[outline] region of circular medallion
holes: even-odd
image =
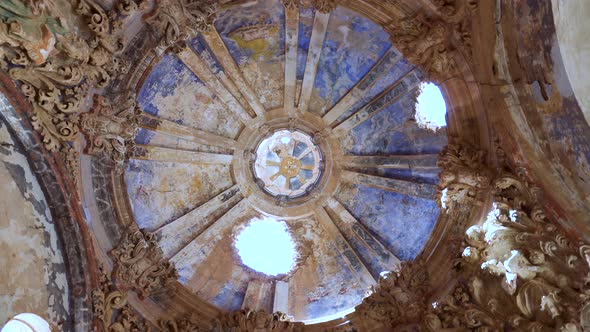
[[[300,131],[279,130],[261,141],[256,150],[256,158],[254,166],[254,171],[256,178],[261,180],[264,185],[264,190],[274,196],[285,196],[292,198],[301,196],[310,191],[320,178],[322,157],[318,146],[313,143],[310,136]]]

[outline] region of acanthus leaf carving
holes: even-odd
[[[134,290],[142,298],[153,295],[165,293],[172,294],[175,290],[174,284],[178,277],[178,273],[173,265],[163,258],[162,252],[153,234],[139,230],[128,230],[120,243],[109,253],[114,262],[113,277],[118,288],[125,290]]]

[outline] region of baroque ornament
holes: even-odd
[[[129,230],[125,235],[117,247],[112,250],[110,254],[114,261],[113,278],[118,288],[125,290],[131,289],[137,292],[140,298],[162,293],[167,292],[174,293],[174,283],[178,277],[175,267],[169,262],[163,259],[161,251],[153,234],[139,230]]]
[[[94,106],[89,112],[85,113],[80,116],[80,126],[88,141],[85,153],[93,155],[104,153],[109,154],[120,171],[124,163],[133,153],[135,136],[137,135],[139,122],[141,114],[141,109],[136,105],[135,96],[133,93],[129,95],[127,100],[119,110],[115,110],[111,104],[105,97],[98,95],[94,95]]]
[[[590,329],[590,286],[588,282],[590,275],[590,246],[585,244],[573,245],[553,223],[549,221],[538,201],[537,190],[520,177],[512,174],[503,174],[493,181],[494,204],[484,224],[468,228],[466,241],[469,245],[463,252],[465,263],[463,275],[468,282],[457,287],[454,294],[439,302],[426,319],[427,327],[434,332],[460,328],[474,328],[486,330],[569,331],[584,331]]]
[[[263,310],[256,311],[247,309],[232,312],[224,315],[216,323],[216,325],[213,331],[218,332],[255,332],[259,331],[274,332],[287,332],[298,331],[301,327],[302,323],[295,323],[290,321],[290,317],[283,313],[278,312],[270,314]]]
[[[441,81],[448,77],[452,76],[456,71],[456,64],[451,54],[450,31],[447,24],[442,21],[428,20],[420,16],[409,17],[393,20],[390,24],[387,30],[390,32],[393,43],[400,52],[411,62],[418,65],[435,81]]]
[[[478,193],[483,189],[489,187],[490,177],[490,170],[484,165],[485,152],[477,149],[465,143],[451,143],[444,148],[439,155],[439,159],[437,165],[441,170],[439,177],[438,191],[435,196],[435,200],[440,207],[446,210],[451,209],[457,204],[469,204],[474,202]]]
[[[362,321],[377,322],[384,326],[391,327],[395,327],[408,324],[418,323],[425,313],[426,307],[424,297],[429,287],[428,274],[425,267],[419,263],[413,262],[402,262],[399,272],[391,272],[380,278],[377,286],[373,288],[372,293],[356,308],[356,312],[360,315]]]
[[[145,20],[152,28],[154,34],[159,43],[163,47],[168,47],[178,42],[185,41],[192,33],[210,31],[213,24],[216,19],[219,5],[217,0],[165,0],[160,2],[152,15]]]
[[[17,0],[0,9],[0,17],[9,17],[0,21],[0,63],[3,69],[7,69],[10,77],[20,83],[20,89],[32,105],[32,123],[34,128],[41,133],[46,148],[51,151],[61,151],[63,155],[72,152],[68,143],[75,139],[79,131],[77,121],[84,98],[92,88],[104,88],[112,79],[125,72],[126,68],[117,56],[123,49],[122,40],[115,36],[125,16],[139,5],[130,6],[131,0],[124,1],[128,6],[116,6],[120,9],[109,14],[93,0],[79,0],[72,3],[65,1],[36,1],[33,5]],[[67,19],[78,15],[87,25],[87,31],[69,31]]]
[[[102,266],[99,276],[99,288],[92,292],[92,301],[94,317],[99,320],[104,331],[115,332],[126,332],[130,331],[137,332],[150,330],[146,323],[134,310],[127,301],[126,294],[116,289],[105,272]]]

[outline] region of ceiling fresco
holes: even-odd
[[[215,30],[192,37],[180,54],[164,53],[145,78],[137,100],[146,114],[136,141],[138,150],[124,174],[136,223],[142,228],[155,233],[165,257],[175,264],[182,284],[203,299],[224,310],[238,310],[246,300],[249,287],[282,281],[288,283],[288,314],[300,321],[316,320],[348,310],[359,304],[382,272],[393,269],[402,260],[412,260],[419,254],[437,219],[440,210],[432,199],[437,176],[436,157],[446,143],[445,128],[435,131],[419,128],[414,118],[416,97],[425,74],[411,66],[390,43],[388,34],[373,22],[349,9],[338,7],[329,14],[317,12],[313,7],[301,7],[296,27],[285,29],[289,14],[278,0],[263,0],[227,7],[215,22]],[[265,118],[272,124],[274,111],[285,112],[285,68],[294,71],[298,107],[335,134],[334,147],[327,158],[344,158],[343,163],[327,160],[342,173],[327,172],[335,184],[326,184],[333,194],[327,194],[321,182],[302,207],[282,211],[279,205],[269,210],[258,201],[273,201],[267,193],[252,195],[261,188],[244,186],[237,170],[248,157],[241,142],[253,128],[262,128],[260,121]],[[242,263],[233,244],[236,236],[251,219],[270,217],[285,221],[297,248],[296,267],[289,274],[272,277],[253,270]],[[288,32],[296,31],[296,61],[287,61]],[[272,311],[273,287],[265,287],[262,296],[267,311]],[[312,201],[317,197],[323,197],[325,208]]]

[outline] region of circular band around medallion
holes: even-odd
[[[263,190],[274,196],[285,196],[289,198],[294,198],[302,196],[309,192],[317,183],[321,175],[322,154],[317,145],[313,143],[310,136],[302,132],[283,129],[275,132],[261,141],[256,150],[256,159],[253,166],[254,176],[264,184]]]

